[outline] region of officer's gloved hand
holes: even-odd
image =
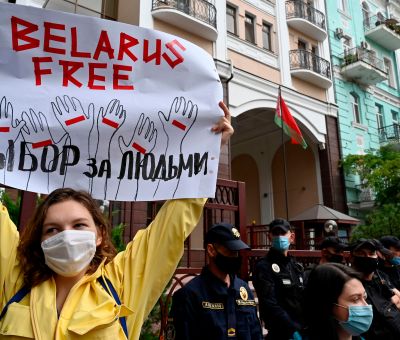
[[[295,332],[294,332],[291,338],[293,340],[302,340],[302,338],[301,334],[297,331]]]

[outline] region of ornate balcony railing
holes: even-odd
[[[386,27],[390,29],[394,32],[400,35],[400,26],[398,26],[398,23],[396,19],[386,18],[382,15],[375,15],[364,19],[363,23],[365,32],[366,31],[368,31],[377,27],[381,25],[385,25]]]
[[[341,67],[347,66],[356,62],[361,61],[366,63],[382,72],[386,73],[383,60],[379,59],[374,52],[370,50],[361,48],[359,47],[350,49],[340,56],[342,60]]]
[[[153,0],[152,5],[152,10],[163,9],[168,8],[177,10],[186,14],[192,17],[208,24],[217,29],[216,14],[216,7],[211,3],[205,0]]]
[[[306,20],[319,27],[324,30],[326,30],[326,23],[325,16],[323,13],[312,6],[302,1],[294,0],[286,1],[286,19],[297,18],[301,18]]]
[[[383,127],[382,127],[378,129],[380,143],[389,143],[391,142],[398,143],[400,142],[400,125],[398,124],[395,124]]]
[[[298,50],[291,50],[289,55],[290,59],[290,64],[291,70],[304,69],[312,71],[326,78],[331,79],[330,63],[326,60],[309,51],[300,49]]]
[[[368,187],[367,187],[364,185],[356,185],[356,187],[359,191],[358,196],[358,201],[361,203],[366,202],[370,202],[374,201],[376,196],[375,193],[372,188]]]

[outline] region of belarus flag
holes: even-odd
[[[301,132],[289,110],[284,101],[279,91],[278,101],[277,104],[276,113],[274,119],[275,122],[291,139],[292,144],[301,144],[304,149],[308,147],[303,137]]]

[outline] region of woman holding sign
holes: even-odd
[[[139,231],[124,251],[116,255],[108,235],[110,226],[101,213],[95,202],[88,194],[70,189],[57,189],[42,202],[35,212],[30,222],[20,236],[6,209],[0,203],[0,312],[0,336],[12,339],[28,338],[45,339],[138,339],[142,324],[170,279],[183,253],[184,241],[197,224],[206,199],[181,199],[167,201],[149,227]],[[225,114],[211,130],[221,134],[223,144],[228,141],[233,132],[227,107],[221,101],[220,106]]]

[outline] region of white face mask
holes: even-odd
[[[91,263],[96,251],[96,234],[92,231],[66,230],[43,241],[41,245],[45,258],[45,262],[48,267],[61,276],[70,277],[74,276],[81,272],[86,267]]]

